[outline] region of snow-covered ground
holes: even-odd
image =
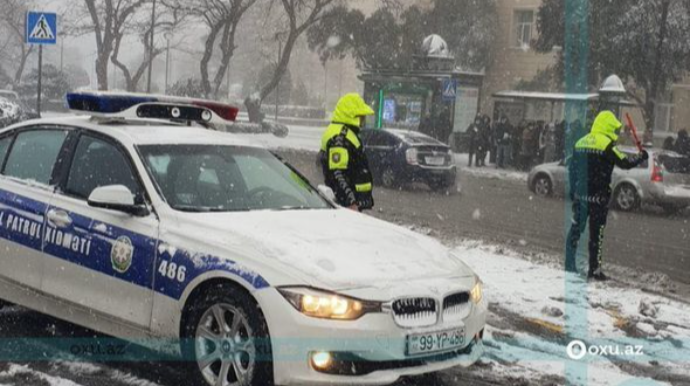
[[[270,134],[236,134],[271,149],[287,149],[308,151],[315,152],[319,151],[321,143],[321,137],[326,127],[293,126],[289,126],[289,135],[285,138],[280,138]]]
[[[562,269],[530,262],[525,257],[501,247],[466,240],[458,245],[454,251],[485,281],[485,295],[490,303],[493,317],[489,321],[486,359],[493,374],[534,379],[540,376],[565,377],[566,367],[572,368],[571,384],[600,385],[620,385],[632,380],[652,385],[666,383],[653,383],[647,378],[652,374],[664,374],[666,378],[690,380],[690,305],[646,293],[641,290],[615,284],[590,284],[578,278],[565,276]],[[644,355],[612,355],[602,356],[588,355],[580,361],[572,360],[565,349],[569,343],[579,339],[589,347],[606,346],[611,353],[625,354],[640,347]]]
[[[466,153],[462,154],[455,154],[455,164],[462,169],[462,173],[487,178],[510,180],[525,182],[527,181],[527,173],[511,169],[498,169],[495,165],[487,163],[487,166],[479,167],[468,167],[469,159],[469,154]]]

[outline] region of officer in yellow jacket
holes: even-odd
[[[629,169],[635,168],[649,158],[648,152],[644,151],[636,155],[628,156],[616,148],[622,124],[611,111],[603,111],[596,117],[590,133],[577,142],[572,156],[568,161],[570,188],[570,197],[573,202],[573,214],[572,225],[569,232],[566,249],[566,270],[573,273],[577,272],[576,259],[576,252],[580,238],[588,222],[590,227],[589,252],[589,262],[588,279],[602,281],[608,279],[602,268],[604,231],[606,226],[610,200],[612,195],[611,185],[614,168]]]
[[[359,135],[361,127],[364,125],[365,117],[374,115],[373,109],[367,105],[359,94],[348,94],[341,98],[336,107],[330,124],[322,138],[320,157],[326,185],[334,191],[338,204],[356,211],[360,211],[372,209],[374,205],[373,194],[373,178]]]

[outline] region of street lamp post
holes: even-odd
[[[168,94],[169,82],[169,68],[170,46],[170,41],[172,37],[172,35],[169,31],[164,34],[166,41],[166,52],[165,85],[165,94]]]
[[[279,114],[279,102],[280,87],[281,79],[278,79],[278,82],[276,86],[275,105],[275,121],[278,122],[279,120],[278,116]],[[278,55],[276,66],[276,73],[280,67],[280,63],[282,56],[282,33],[278,32],[275,36],[278,41],[279,46]]]
[[[155,22],[156,2],[157,0],[153,0],[152,6],[151,23],[151,29],[150,44],[148,56],[149,56],[148,70],[147,89],[147,93],[151,93],[152,75],[153,58],[154,46]]]

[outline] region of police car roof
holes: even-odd
[[[60,125],[88,129],[114,138],[125,144],[138,145],[152,145],[159,144],[163,145],[178,144],[225,145],[235,146],[256,147],[261,148],[262,146],[232,134],[208,129],[198,126],[190,126],[172,123],[168,121],[151,119],[131,120],[121,120],[95,119],[85,116],[70,116],[57,118],[45,118],[27,122],[31,125]]]

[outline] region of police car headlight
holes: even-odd
[[[278,290],[293,307],[305,315],[316,318],[343,320],[355,320],[361,317],[367,313],[376,312],[381,312],[381,303],[360,300],[324,291],[300,287],[279,288]]]
[[[470,293],[470,299],[471,299],[473,303],[478,304],[480,303],[483,297],[483,284],[481,280],[477,277],[475,286],[473,288]]]

